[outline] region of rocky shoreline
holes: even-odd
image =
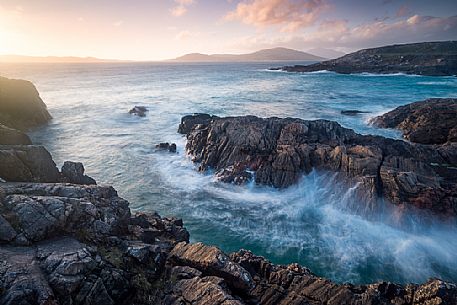
[[[337,284],[315,275],[309,270],[296,264],[285,266],[272,264],[265,259],[245,250],[227,255],[217,248],[199,243],[189,243],[189,235],[180,219],[162,217],[154,213],[132,213],[126,200],[122,199],[112,187],[96,185],[94,180],[84,175],[84,169],[81,163],[66,162],[60,172],[44,147],[31,144],[20,131],[0,133],[0,177],[8,182],[0,182],[0,304],[5,305],[122,304],[211,304],[218,305],[261,304],[269,305],[278,304],[452,304],[457,303],[457,285],[434,278],[421,285],[412,284],[403,286],[384,282],[367,285]],[[286,118],[291,133],[284,134],[282,141],[289,145],[301,137],[293,131],[303,131],[305,124],[309,131],[317,130],[318,141],[326,141],[327,145],[346,139],[357,139],[356,134],[327,121],[308,123]],[[204,115],[184,118],[179,131],[191,137],[189,148],[206,155],[209,151],[206,147],[193,147],[197,143],[203,144],[204,129],[214,131],[205,135],[210,139],[217,139],[216,126],[229,127],[223,124],[228,120]],[[367,163],[355,160],[356,169]],[[280,119],[273,119],[272,125],[282,124]],[[262,120],[248,116],[247,122]],[[241,152],[246,153],[249,146],[243,146]],[[254,140],[248,133],[247,144]],[[398,151],[406,148],[396,143]],[[36,96],[29,102],[33,104],[37,101]],[[375,143],[372,139],[366,139],[367,143]],[[7,125],[7,120],[0,123]]]
[[[429,42],[386,46],[382,47],[362,50],[343,56],[339,58],[305,66],[303,65],[287,66],[279,68],[272,68],[272,70],[281,70],[289,72],[307,72],[322,71],[326,70],[344,74],[361,73],[368,73],[385,74],[400,73],[433,76],[453,76],[457,75],[457,41],[446,41],[444,42]]]

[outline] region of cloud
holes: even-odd
[[[119,20],[115,22],[114,21],[113,26],[118,27],[122,26],[124,23],[124,21],[123,20]]]
[[[341,50],[350,51],[354,50],[391,44],[427,41],[455,40],[457,31],[457,16],[443,17],[423,16],[415,15],[410,17],[406,17],[396,21],[384,20],[377,20],[370,22],[353,26],[346,20],[333,20],[321,22],[316,29],[310,30],[302,34],[291,33],[291,35],[268,35],[264,34],[253,37],[244,37],[233,45],[233,47],[241,47],[242,43],[247,48],[254,49],[278,46],[283,46],[300,49],[306,49],[319,47],[326,48],[337,48]]]
[[[184,40],[188,40],[188,39],[197,37],[201,34],[200,33],[194,32],[192,32],[188,30],[184,30],[180,32],[175,36],[176,41],[177,40],[184,41]]]
[[[322,11],[329,7],[325,0],[250,0],[241,2],[236,6],[235,10],[228,13],[225,17],[226,20],[239,20],[246,24],[258,27],[262,27],[274,25],[280,25],[283,32],[289,31],[290,32],[313,25]]]
[[[170,11],[173,16],[178,17],[182,16],[186,14],[188,10],[187,7],[193,4],[194,2],[194,0],[174,0],[175,4],[176,4]]]
[[[411,13],[410,12],[409,8],[405,5],[402,6],[398,9],[396,13],[396,17],[404,17]]]

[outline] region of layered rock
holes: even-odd
[[[422,285],[410,285],[404,286],[388,283],[366,285],[336,284],[312,274],[309,270],[295,264],[284,266],[275,265],[245,250],[227,255],[217,248],[198,243],[188,244],[189,235],[180,220],[172,218],[163,218],[156,214],[131,214],[126,201],[119,197],[112,187],[74,185],[70,184],[2,183],[1,187],[0,218],[0,304],[78,305],[105,304],[198,304],[232,305],[255,304],[265,305],[276,304],[454,304],[457,300],[457,285],[434,279]]]
[[[450,76],[457,75],[457,41],[446,41],[444,42],[428,42],[386,46],[377,48],[365,49],[331,60],[306,66],[300,65],[274,68],[290,72],[309,72],[326,70],[344,74],[365,72],[385,74],[394,73],[400,73],[435,76]]]
[[[284,119],[276,118],[265,119],[252,116],[238,117],[214,118],[206,124],[195,124],[187,135],[186,151],[191,155],[194,162],[198,162],[201,172],[212,168],[219,180],[241,184],[254,178],[256,183],[282,188],[296,183],[304,173],[309,173],[312,169],[337,171],[341,179],[351,185],[358,184],[357,195],[369,206],[376,206],[378,198],[386,198],[394,204],[409,204],[422,209],[427,209],[442,215],[457,215],[456,162],[454,146],[447,147],[446,153],[441,153],[433,147],[411,144],[403,141],[384,138],[377,136],[360,135],[349,129],[344,128],[335,122],[322,120],[310,121],[288,118]],[[190,125],[193,119],[186,116],[181,124]]]
[[[404,138],[412,142],[424,144],[443,144],[453,142],[457,142],[457,99],[452,98],[442,99],[436,98],[417,102],[401,106],[391,111],[373,119],[372,123],[377,126],[383,128],[396,128],[403,132]]]
[[[32,143],[29,137],[24,133],[15,129],[10,128],[1,124],[0,125],[0,145],[27,145],[32,144]]]
[[[26,129],[40,125],[48,122],[51,118],[46,106],[40,97],[38,92],[33,84],[30,81],[10,79],[4,77],[0,77],[0,123],[9,127],[17,129]]]

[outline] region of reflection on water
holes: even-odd
[[[211,176],[198,173],[184,153],[185,139],[176,132],[181,116],[195,112],[205,112],[221,116],[251,114],[264,117],[271,116],[334,120],[361,133],[373,133],[399,138],[397,131],[375,129],[366,123],[369,118],[403,104],[431,97],[455,96],[456,78],[441,77],[354,75],[340,75],[328,72],[297,74],[266,71],[268,64],[238,64],[64,64],[0,65],[0,74],[8,77],[27,78],[36,84],[54,119],[49,125],[32,132],[33,141],[46,145],[59,165],[65,160],[83,161],[88,173],[102,183],[114,185],[136,210],[156,210],[165,215],[176,215],[182,217],[193,239],[217,245],[228,251],[247,248],[278,263],[298,262],[309,267],[316,273],[339,281],[368,282],[382,279],[401,282],[422,281],[431,276],[457,280],[457,262],[454,255],[457,251],[457,228],[436,224],[432,219],[423,225],[417,215],[397,220],[402,211],[388,206],[370,217],[353,207],[364,207],[363,203],[355,202],[352,189],[339,184],[332,173],[314,172],[303,178],[299,185],[281,191],[253,185],[242,187],[218,183]],[[177,143],[179,154],[171,154],[155,151],[155,144],[165,141]],[[145,118],[132,117],[126,112],[135,105],[146,105],[150,110]],[[357,116],[343,116],[340,110],[358,110],[370,112]]]

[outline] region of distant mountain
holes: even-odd
[[[19,63],[21,62],[26,63],[86,63],[109,62],[123,62],[124,60],[103,59],[92,57],[76,57],[70,56],[66,57],[50,56],[35,56],[13,55],[0,55],[0,62],[4,62]]]
[[[401,73],[434,76],[457,76],[457,41],[442,41],[440,42],[428,42],[392,45],[375,48],[365,49],[352,53],[346,55],[339,58],[310,65],[302,65],[288,66],[280,68],[274,68],[271,70],[282,70],[290,72],[308,72],[326,70],[344,74],[364,72],[382,74]]]
[[[212,54],[212,55],[197,53],[188,54],[171,60],[177,62],[227,62],[272,61],[321,61],[326,59],[309,53],[296,50],[284,48],[273,48],[271,49],[264,49],[253,53],[245,54]]]
[[[345,53],[331,49],[323,48],[313,48],[306,51],[309,52],[309,53],[329,59],[333,59],[338,58],[347,54]]]

